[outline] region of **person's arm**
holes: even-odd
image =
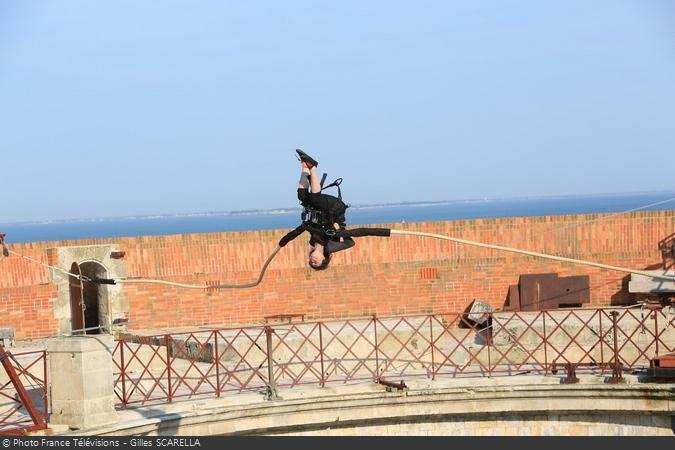
[[[279,247],[283,247],[291,241],[293,240],[305,231],[305,229],[304,225],[301,225],[296,228],[288,233],[283,237],[281,239],[279,242]]]
[[[347,234],[340,235],[341,238],[340,241],[329,239],[326,245],[326,251],[329,253],[334,253],[340,251],[345,250],[354,246],[355,244],[354,240]]]
[[[335,236],[339,238],[339,240],[331,239],[328,242],[326,248],[329,253],[332,253],[353,247],[355,243],[352,237],[377,236],[387,237],[390,236],[390,229],[380,228],[357,228],[352,230],[340,229],[336,230]]]
[[[343,233],[347,234],[352,237],[376,236],[385,237],[389,237],[391,234],[391,230],[387,228],[354,228],[356,229],[343,230]]]

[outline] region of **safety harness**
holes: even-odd
[[[313,228],[318,228],[329,236],[334,235],[336,231],[333,227],[333,223],[338,223],[342,228],[344,225],[344,211],[339,215],[317,209],[309,205],[303,204],[303,210],[301,214],[301,219],[303,223]],[[338,178],[328,185],[324,186],[325,181],[327,177],[327,173],[324,173],[320,182],[321,192],[331,187],[337,187],[338,193],[338,198],[342,203],[342,199],[340,186],[343,180],[342,178]]]

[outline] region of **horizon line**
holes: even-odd
[[[56,219],[49,219],[11,222],[0,222],[0,226],[5,225],[13,226],[20,225],[30,225],[56,223],[88,222],[131,219],[166,218],[225,215],[251,215],[275,212],[279,214],[285,214],[295,212],[300,206],[284,207],[243,210],[229,210],[196,212],[164,213],[131,214],[127,215]],[[566,194],[550,195],[503,197],[480,197],[448,200],[412,201],[385,203],[350,204],[350,209],[404,206],[437,205],[455,203],[501,201],[548,199],[603,197],[619,196],[626,195],[675,194],[675,190],[658,190],[656,191],[640,191],[624,192],[577,194]]]

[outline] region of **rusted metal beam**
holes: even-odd
[[[0,362],[4,368],[22,404],[25,408],[33,422],[34,426],[30,427],[30,431],[46,428],[45,418],[40,414],[26,390],[10,360],[12,356],[11,353],[5,351],[4,346],[0,345]]]

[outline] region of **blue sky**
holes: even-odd
[[[668,1],[496,1],[474,2],[429,1],[255,2],[203,1],[36,1],[0,0],[0,160],[3,194],[0,222],[144,214],[294,207],[298,167],[292,151],[299,146],[317,158],[330,176],[343,176],[346,200],[356,204],[427,200],[672,190],[675,154],[675,5]]]

